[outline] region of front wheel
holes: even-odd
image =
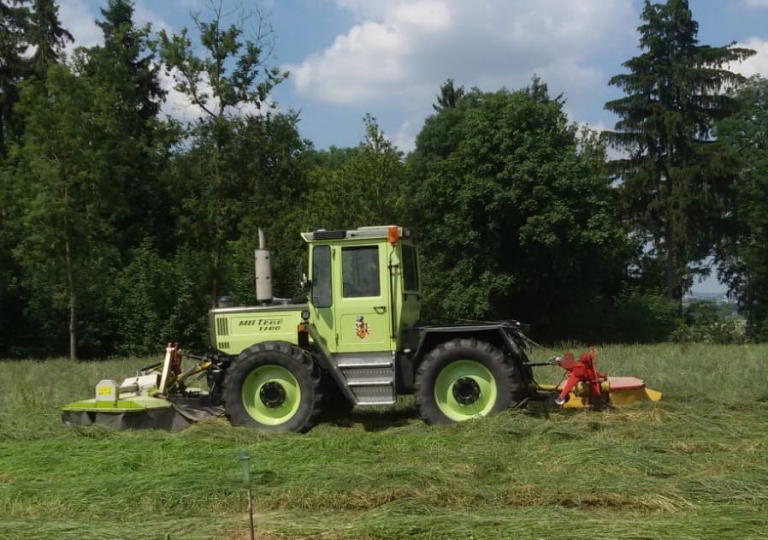
[[[415,382],[415,396],[417,407],[423,419],[429,424],[448,424],[500,412],[518,403],[521,386],[516,371],[500,351],[488,343],[471,339],[455,339],[438,346],[428,354],[417,371]]]
[[[267,431],[286,431],[303,432],[309,430],[317,420],[320,398],[319,381],[313,361],[299,348],[288,343],[278,342],[268,342],[255,345],[241,354],[228,369],[224,382],[223,399],[227,415],[233,424],[253,427]]]

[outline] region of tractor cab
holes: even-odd
[[[322,230],[301,234],[309,246],[310,286],[308,328],[313,342],[322,349],[325,357],[331,359],[332,373],[338,376],[341,387],[351,389],[347,397],[357,404],[390,404],[396,401],[396,354],[405,348],[414,335],[413,329],[419,318],[421,303],[418,257],[409,230],[398,226],[380,226],[346,230]]]
[[[419,318],[421,303],[417,249],[410,241],[410,231],[398,226],[361,228],[354,230],[319,231],[301,234],[309,244],[311,293],[309,302],[311,318],[329,353],[393,352],[399,349],[402,342]]]

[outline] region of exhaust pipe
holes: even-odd
[[[256,298],[258,304],[263,305],[267,305],[271,303],[273,298],[272,287],[270,252],[266,248],[265,236],[263,230],[259,227],[258,232],[259,248],[254,252],[255,262],[255,276]]]

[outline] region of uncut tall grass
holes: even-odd
[[[598,368],[610,374],[639,376],[664,395],[664,402],[603,411],[559,411],[536,406],[454,426],[428,427],[418,419],[407,397],[394,410],[355,411],[349,419],[319,425],[306,435],[261,433],[231,426],[224,420],[207,421],[176,434],[155,431],[116,432],[97,427],[68,429],[59,421],[59,406],[91,395],[99,379],[127,377],[149,359],[112,360],[73,364],[66,360],[0,362],[0,539],[166,539],[249,538],[238,450],[251,451],[258,538],[382,539],[387,538],[568,538],[572,539],[731,538],[768,538],[768,346],[718,346],[698,345],[614,346],[597,348]],[[539,382],[556,382],[562,374],[556,367],[536,370]],[[536,351],[534,360],[543,360],[555,352]]]

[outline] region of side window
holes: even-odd
[[[312,268],[312,302],[315,307],[321,308],[332,307],[331,265],[331,251],[330,246],[315,246],[312,253],[313,257]]]
[[[342,293],[345,298],[352,298],[381,296],[379,265],[379,255],[378,246],[366,246],[364,247],[350,247],[342,248],[342,273],[343,289]]]
[[[404,291],[414,292],[418,292],[419,288],[417,259],[416,250],[413,246],[403,244],[402,249],[403,283]]]

